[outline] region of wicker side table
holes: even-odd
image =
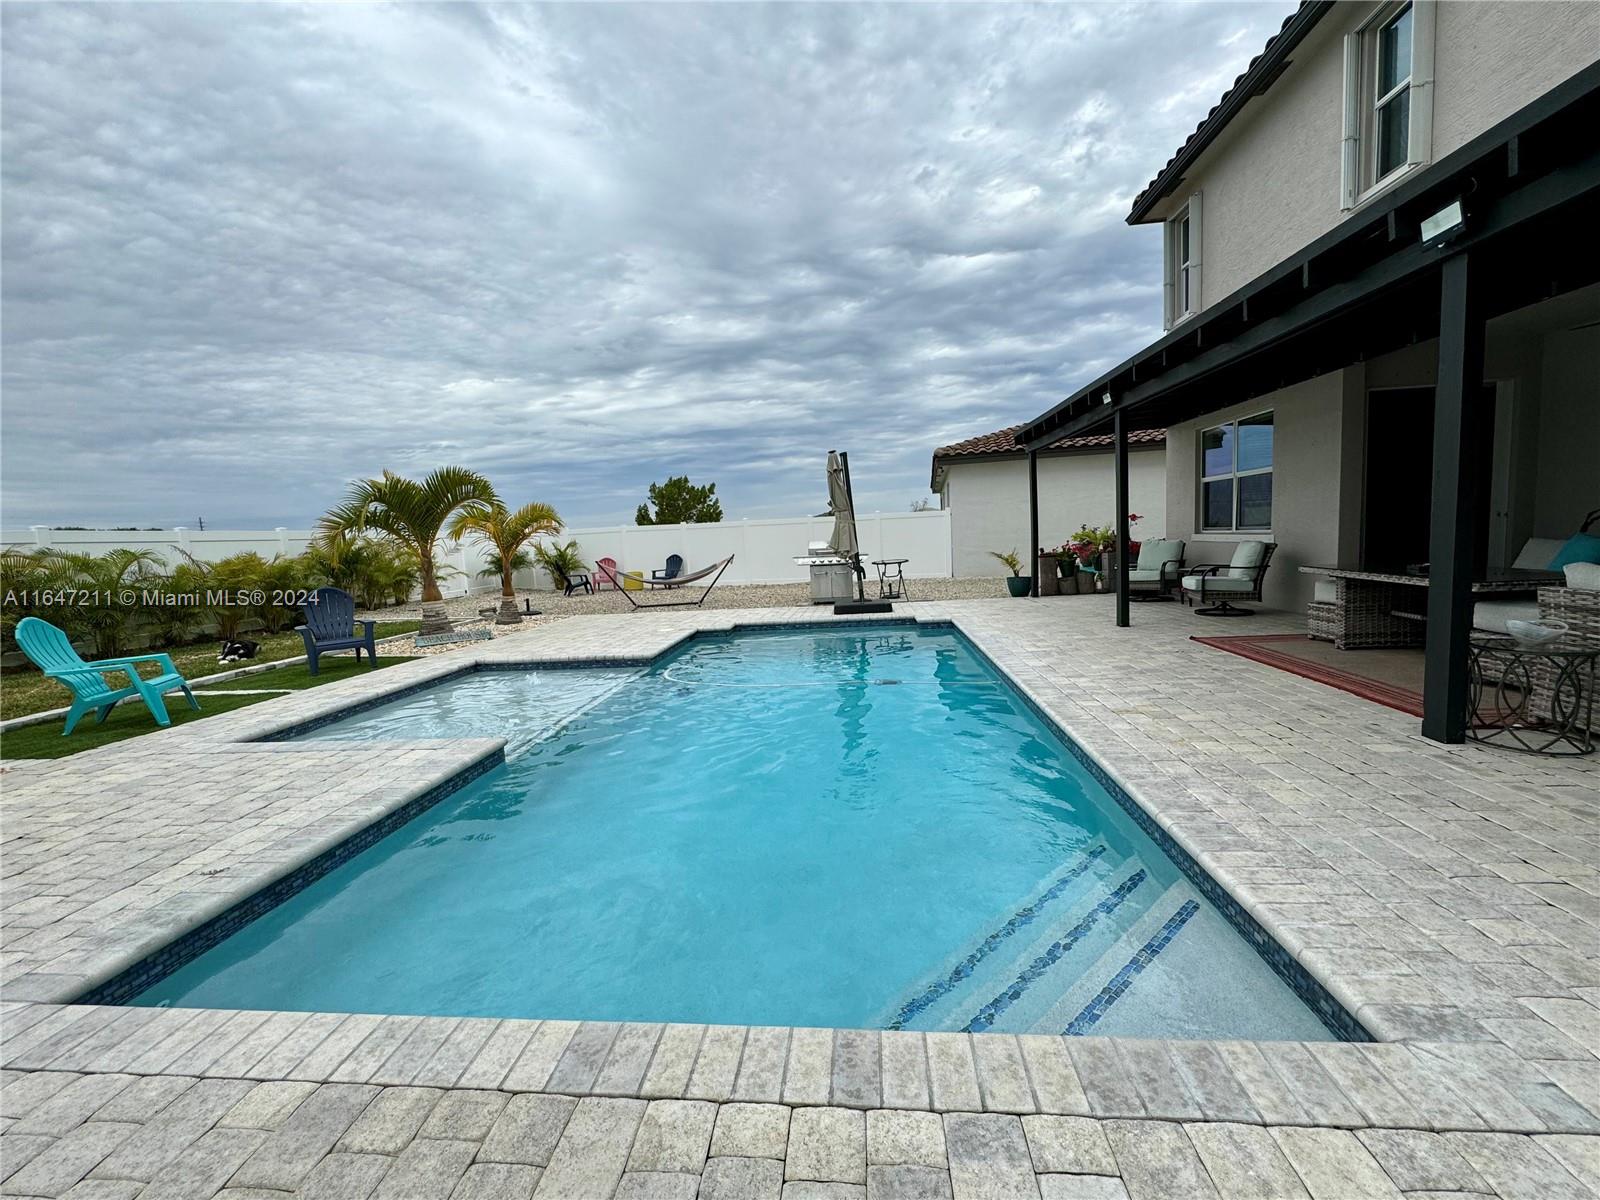
[[[1307,604],[1307,635],[1310,639],[1331,642],[1337,641],[1342,624],[1342,608],[1337,602],[1327,601],[1313,601]]]
[[[1584,755],[1594,751],[1593,727],[1595,714],[1596,665],[1600,660],[1600,645],[1584,644],[1566,636],[1538,646],[1523,645],[1504,635],[1474,633],[1469,644],[1470,685],[1467,736],[1475,741],[1530,753],[1557,755]]]

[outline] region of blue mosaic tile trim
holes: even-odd
[[[1068,1025],[1063,1032],[1065,1036],[1081,1036],[1087,1033],[1104,1014],[1132,985],[1142,971],[1167,947],[1177,934],[1199,910],[1198,902],[1190,900],[1185,902],[1151,939],[1147,941]]]
[[[922,993],[902,1007],[886,1028],[898,1030],[970,976],[977,965],[994,952],[1003,942],[1034,921],[1041,910],[1056,899],[1106,852],[1107,846],[1094,846],[1070,870],[1054,883],[1032,903],[1020,909],[999,928],[988,935],[983,942],[944,978],[936,981]]]
[[[270,884],[87,991],[68,1003],[109,1005],[124,1004],[367,849],[482,776],[504,764],[503,753],[496,751],[370,824]]]
[[[985,1031],[1051,967],[1086,937],[1103,916],[1115,911],[1147,877],[1147,872],[1141,868],[1100,901],[1081,921],[1030,963],[1005,991],[988,1002],[963,1030],[970,1033]]]
[[[1344,1041],[1374,1041],[1372,1034],[1303,966],[1145,810],[1049,712],[1033,700],[976,643],[964,638],[970,649],[998,675],[1033,713],[1046,723],[1091,776],[1141,828],[1207,900],[1213,905],[1286,985],[1290,987],[1334,1036]]]

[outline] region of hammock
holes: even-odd
[[[675,589],[711,576],[711,581],[699,594],[698,599],[654,601],[642,603],[634,598],[632,591],[624,586],[621,593],[635,609],[665,607],[701,606],[735,556],[731,555],[725,559],[695,572],[679,575],[669,579],[651,579],[634,572],[616,571],[614,577],[620,584],[624,579],[639,584],[642,588]]]

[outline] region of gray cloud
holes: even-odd
[[[157,4],[4,6],[3,115],[4,523],[306,525],[358,476],[456,462],[488,471],[509,500],[547,499],[573,522],[628,518],[650,481],[678,471],[717,482],[730,516],[776,515],[817,508],[825,449],[850,449],[863,508],[900,509],[923,492],[933,446],[1029,417],[1158,332],[1159,237],[1122,225],[1128,203],[1280,21],[1288,4],[1017,6],[698,5],[316,6]]]

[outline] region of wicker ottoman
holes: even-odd
[[[1334,642],[1338,634],[1341,617],[1341,606],[1336,602],[1313,601],[1307,605],[1307,635],[1310,639]]]

